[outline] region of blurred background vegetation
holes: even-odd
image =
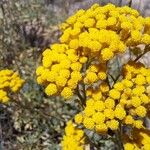
[[[87,8],[96,2],[105,5],[108,1],[120,6],[129,4],[127,0],[1,0],[0,3],[0,69],[4,69],[6,68],[18,71],[26,81],[24,86],[19,94],[13,95],[12,100],[18,101],[7,105],[0,104],[0,150],[57,150],[61,148],[59,144],[63,134],[66,121],[70,119],[75,114],[80,110],[79,106],[75,103],[68,102],[66,103],[59,97],[48,98],[44,93],[42,88],[36,82],[35,70],[41,60],[41,53],[45,48],[58,41],[61,34],[57,26],[76,10],[82,8]],[[142,15],[146,16],[150,15],[150,0],[133,0],[132,6],[141,11]]]

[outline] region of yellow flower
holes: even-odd
[[[139,74],[140,75],[137,75],[134,82],[138,85],[142,85],[146,83],[146,80],[144,76]]]
[[[137,107],[135,110],[136,114],[140,117],[145,117],[147,112],[145,107],[141,106]]]
[[[124,120],[125,124],[130,125],[134,123],[134,120],[132,116],[131,115],[127,115],[129,116],[126,116]]]
[[[50,83],[45,89],[45,93],[50,96],[57,93],[58,89],[57,91],[57,86],[54,84]]]
[[[0,102],[5,103],[7,103],[9,99],[7,96],[7,92],[4,91],[0,89]]]
[[[115,89],[113,89],[109,91],[109,96],[114,99],[119,99],[120,97],[120,92]]]
[[[71,40],[69,44],[70,48],[77,49],[79,46],[79,41],[76,39],[72,39],[74,40]]]
[[[63,77],[68,79],[70,76],[70,71],[66,69],[62,69],[61,71],[60,69],[59,75]],[[55,77],[56,77],[56,76],[55,75]]]
[[[78,62],[73,63],[71,65],[71,69],[74,71],[80,71],[82,67],[82,65]]]
[[[73,71],[71,74],[71,79],[75,80],[76,81],[80,81],[82,78],[82,76],[80,72],[78,71]]]
[[[83,119],[83,115],[80,113],[74,116],[76,117],[73,119],[75,119],[75,123],[80,124],[82,123]]]
[[[141,105],[141,99],[137,96],[133,96],[131,100],[131,102],[132,106],[137,107]]]
[[[119,126],[119,122],[117,120],[113,119],[111,120],[106,122],[108,128],[110,128],[112,130],[117,130]]]
[[[101,112],[99,112],[95,113],[92,117],[93,121],[97,124],[99,124],[104,123],[105,119],[105,115]]]
[[[100,87],[101,92],[104,93],[109,91],[109,87],[107,83],[103,82],[102,84],[101,82],[99,89]]]
[[[125,79],[121,82],[123,83],[125,87],[131,88],[133,85],[132,81]]]
[[[97,81],[98,79],[97,75],[95,74],[97,73],[92,72],[88,72],[84,80],[86,84],[87,83],[93,83]]]
[[[104,112],[105,117],[109,119],[114,119],[115,115],[113,110],[111,109],[105,109]]]
[[[73,79],[69,79],[71,80],[68,80],[67,85],[69,88],[74,89],[77,87],[77,81]]]
[[[107,20],[107,25],[110,26],[115,26],[117,22],[117,19],[114,17],[109,17]]]
[[[125,30],[130,30],[134,27],[133,26],[129,21],[125,21],[127,22],[123,22],[121,25],[121,28]]]
[[[135,120],[137,121],[134,121],[134,128],[135,126],[138,130],[139,129],[143,128],[143,121],[139,120]]]
[[[107,76],[106,72],[100,71],[98,74],[98,78],[101,80],[106,80]]]
[[[87,18],[89,19],[85,20],[84,25],[86,27],[93,27],[95,23],[95,20],[91,18]]]
[[[85,117],[83,121],[83,124],[86,128],[91,130],[94,129],[94,122],[92,118],[89,118]]]
[[[43,66],[39,66],[36,70],[36,74],[39,75],[41,75],[44,70],[44,67]]]
[[[145,87],[143,86],[137,86],[133,89],[132,93],[133,91],[133,94],[138,95],[140,95],[144,93],[145,89]]]
[[[142,38],[142,42],[145,44],[150,44],[150,35],[148,34],[144,34]]]
[[[95,126],[96,133],[97,132],[101,134],[102,134],[105,133],[103,134],[107,133],[108,129],[109,128],[105,125],[107,124],[101,123],[103,124],[99,124]]]
[[[105,101],[105,107],[109,109],[114,108],[115,104],[115,101],[113,99],[109,98],[108,97]]]
[[[114,53],[108,48],[104,48],[106,49],[102,49],[101,53],[102,57],[102,60],[106,61],[111,59],[112,57],[113,59]]]
[[[103,19],[102,20],[98,20],[96,24],[96,27],[100,29],[106,29],[107,25],[107,21]]]
[[[104,102],[99,100],[98,102],[97,100],[94,104],[94,109],[98,111],[103,111],[105,109],[105,105]]]
[[[47,81],[52,82],[54,82],[55,81],[57,76],[58,76],[58,73],[54,71],[48,71],[46,77]]]
[[[62,90],[61,95],[63,97],[65,98],[63,99],[70,99],[73,95],[73,91],[68,87],[66,87]]]
[[[121,107],[116,107],[115,112],[114,110],[115,114],[115,117],[121,120],[123,120],[124,119],[126,115],[126,111]]]
[[[94,108],[92,106],[88,105],[89,106],[85,107],[84,111],[83,111],[85,115],[86,116],[91,117],[95,112]]]
[[[142,103],[146,104],[150,103],[150,101],[149,97],[145,94],[141,94],[140,97]]]
[[[115,89],[119,91],[120,91],[124,90],[124,86],[122,82],[117,82],[114,86]]]
[[[102,98],[102,94],[101,91],[99,91],[94,93],[93,92],[92,97],[93,99],[98,101],[99,100]]]
[[[141,39],[141,34],[142,36],[141,32],[137,31],[139,30],[134,30],[132,31],[131,32],[131,37],[134,42],[139,42]]]
[[[80,57],[80,60],[79,58],[80,63],[84,63],[83,64],[87,62],[87,57]]]
[[[59,77],[56,77],[56,84],[57,86],[64,87],[66,85],[67,81],[67,79],[61,76],[57,76]]]

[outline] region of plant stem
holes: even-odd
[[[133,6],[132,5],[132,0],[130,0],[129,3],[129,7]]]
[[[122,140],[122,126],[120,122],[119,124],[119,128],[115,133],[117,140],[116,138],[117,143],[119,146],[119,150],[124,150],[124,148]]]
[[[77,90],[77,94],[78,96],[80,101],[81,101],[82,107],[83,109],[86,105],[86,98],[85,87],[83,87],[83,94],[80,93],[80,90],[79,85],[78,83]]]

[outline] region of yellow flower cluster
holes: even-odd
[[[119,121],[115,118],[118,116],[120,118],[124,116],[125,115],[125,111],[124,111],[119,107],[118,106],[115,110],[115,100],[111,99],[112,98],[107,98],[107,94],[109,90],[109,85],[108,87],[107,83],[103,82],[104,83],[101,83],[98,89],[95,90],[97,91],[91,91],[90,88],[87,92],[87,96],[90,98],[86,101],[86,106],[84,110],[80,113],[75,116],[75,123],[79,124],[83,124],[85,128],[92,130],[94,130],[97,132],[102,134],[107,133],[108,129],[115,130],[117,130],[119,125]],[[122,111],[122,116],[121,115],[119,116],[118,114],[118,113]]]
[[[95,59],[103,63],[109,60],[114,57],[117,53],[121,53],[125,52],[127,46],[135,46],[140,44],[144,44],[146,45],[150,44],[150,17],[144,18],[135,10],[127,6],[121,7],[117,7],[112,4],[108,4],[102,7],[95,3],[92,7],[87,10],[80,10],[66,20],[66,22],[61,25],[61,29],[63,32],[59,42],[67,44],[71,48],[75,49],[81,54],[92,58],[95,57]]]
[[[61,25],[62,35],[60,38],[60,44],[54,44],[43,52],[43,64],[37,68],[37,81],[38,83],[46,86],[45,93],[50,96],[59,94],[66,99],[70,99],[73,95],[76,88],[78,84],[81,80],[86,84],[92,84],[101,80],[103,81],[107,79],[107,70],[106,65],[108,60],[112,59],[116,54],[125,52],[126,48],[129,46],[135,46],[140,44],[144,44],[146,45],[150,44],[150,30],[149,32],[150,23],[149,22],[150,18],[144,18],[135,10],[126,6],[122,7],[117,7],[112,4],[108,4],[102,7],[95,3],[92,7],[87,10],[80,10],[66,20],[66,22]],[[84,66],[85,62],[87,66],[85,71]]]
[[[150,69],[146,68],[145,67],[143,64],[139,63],[129,62],[128,64],[124,66],[123,72],[124,76],[124,80],[121,81],[120,84],[122,83],[124,87],[123,91],[119,91],[123,93],[120,96],[120,105],[125,108],[128,113],[128,117],[127,115],[124,119],[125,124],[132,125],[137,128],[142,128],[143,118],[146,117],[149,105],[150,105],[150,94],[149,90],[150,86]],[[119,89],[121,87],[115,87]]]
[[[150,69],[145,68],[141,63],[128,62],[130,63],[126,65],[125,65],[123,70],[124,78],[119,82],[115,83],[113,87],[109,92],[109,98],[114,100],[116,105],[115,108],[115,117],[120,120],[122,120],[122,123],[126,124],[139,129],[142,128],[143,128],[143,118],[146,117],[147,113],[148,109],[147,111],[148,106],[150,103],[149,91],[147,89],[149,88],[150,82]]]
[[[109,87],[106,82],[102,82],[99,87],[99,88],[93,90],[89,89],[87,91],[87,95],[89,98],[86,102],[86,106],[83,112],[75,116],[75,121],[78,125],[82,123],[87,129],[95,130],[100,133],[106,133],[108,129],[114,130],[118,130],[120,120],[123,124],[125,124],[139,129],[144,127],[143,126],[143,118],[147,116],[148,107],[150,104],[149,90],[150,86],[150,69],[145,68],[141,63],[136,63],[130,62],[129,64],[125,65],[123,71],[124,77],[122,80],[115,83],[112,89],[109,89]]]
[[[46,49],[43,53],[43,61],[42,59],[43,65],[38,67],[36,71],[37,76],[37,81],[39,84],[43,84],[46,86],[45,91],[46,94],[50,96],[52,95],[56,95],[60,93],[65,99],[68,99],[72,97],[73,95],[74,90],[77,86],[78,82],[81,81],[82,77],[81,72],[80,72],[82,68],[82,64],[86,62],[88,58],[84,57],[79,57],[77,53],[74,49],[69,48],[66,44],[53,44],[51,47],[51,49]]]
[[[125,150],[149,150],[150,148],[150,131],[149,131],[145,129],[141,129],[139,130],[133,129],[131,136],[131,137],[128,136],[124,137],[124,141],[122,142],[124,142],[124,146]]]
[[[85,148],[86,139],[85,136],[84,131],[76,127],[76,125],[71,121],[70,120],[67,124],[66,128],[65,129],[65,135],[63,137],[63,141],[61,142],[62,148],[64,150],[84,150]]]
[[[7,96],[7,91],[10,90],[13,92],[17,92],[20,89],[24,82],[25,81],[20,78],[18,73],[17,72],[13,72],[12,70],[5,69],[7,70],[1,70],[0,73],[0,102],[3,103],[7,103],[9,99],[8,94]]]

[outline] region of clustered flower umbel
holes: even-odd
[[[72,97],[73,95],[73,90],[76,89],[77,86],[79,81],[81,81],[82,77],[81,72],[80,72],[82,68],[82,64],[86,62],[88,58],[84,57],[79,57],[74,49],[70,49],[67,44],[55,44],[51,46],[51,49],[46,49],[43,53],[43,66],[39,66],[36,71],[36,72],[38,76],[37,81],[39,84],[43,84],[46,85],[45,92],[46,94],[50,96],[53,95],[58,95],[59,93],[66,99],[68,99]]]
[[[129,6],[119,7],[114,6],[116,5],[110,4],[102,7],[95,3],[90,9],[86,10],[80,10],[72,16],[68,18],[64,24],[62,24],[62,29],[63,33],[60,39],[61,43],[67,44],[71,48],[78,50],[79,54],[85,55],[89,57],[95,57],[101,62],[105,62],[113,58],[115,54],[125,52],[127,46],[135,46],[141,44],[150,44],[150,17],[144,18],[139,15],[138,11],[128,7]]]
[[[63,147],[63,150],[81,150],[85,149],[86,139],[84,131],[81,129],[77,128],[75,124],[71,121],[70,120],[67,124],[66,128],[65,129],[65,135],[64,135],[62,143],[61,143]]]
[[[6,70],[1,70],[0,73],[0,103],[7,103],[9,101],[9,97],[8,96],[9,90],[10,90],[15,93],[21,88],[24,82],[24,80],[20,78],[18,73],[8,69],[4,69]]]
[[[43,53],[43,64],[37,68],[37,79],[38,83],[46,86],[45,91],[48,96],[60,94],[66,99],[70,99],[74,95],[74,91],[81,80],[86,84],[92,84],[100,80],[106,80],[107,76],[106,74],[107,69],[106,65],[109,60],[113,58],[117,54],[126,52],[127,47],[134,47],[140,44],[144,44],[146,45],[150,44],[150,17],[144,18],[135,10],[127,6],[121,7],[116,7],[115,5],[111,4],[102,7],[95,3],[92,7],[87,10],[80,10],[66,20],[66,22],[61,25],[62,35],[60,38],[60,44],[53,44],[51,48],[47,48]],[[82,69],[84,64],[92,60],[94,57],[94,62],[90,64],[85,73],[82,73]]]
[[[84,110],[80,113],[75,116],[75,122],[78,124],[82,124],[88,129],[97,131],[99,133],[107,133],[108,129],[113,130],[117,130],[119,127],[119,122],[121,121],[123,125],[125,125],[140,129],[145,127],[143,125],[143,120],[146,116],[150,105],[150,69],[145,68],[143,64],[139,63],[130,62],[130,63],[124,66],[123,71],[124,76],[122,80],[115,83],[112,89],[109,89],[109,86],[105,83],[103,82],[97,90],[92,92],[87,91],[87,95],[89,98],[86,102],[86,106]]]
[[[150,148],[150,131],[145,129],[133,129],[130,136],[126,135],[123,136],[124,149],[127,150],[149,150]]]
[[[83,111],[78,114],[74,118],[76,125],[80,125],[88,129],[93,130],[101,134],[107,134],[108,129],[114,131],[118,129],[120,124],[132,127],[138,129],[144,128],[143,124],[143,120],[149,110],[150,98],[150,69],[146,68],[142,64],[130,62],[126,65],[124,67],[122,74],[122,79],[115,83],[111,89],[107,82],[107,74],[108,70],[107,65],[109,60],[110,60],[119,54],[125,53],[128,47],[134,48],[140,45],[147,46],[150,44],[150,17],[145,18],[139,15],[139,12],[127,6],[121,7],[117,7],[112,4],[108,4],[102,7],[95,3],[92,7],[87,10],[80,10],[70,17],[61,25],[62,35],[60,38],[60,43],[51,45],[51,48],[47,48],[43,53],[42,65],[38,67],[36,71],[38,83],[45,86],[45,93],[50,96],[56,95],[60,95],[66,99],[70,99],[75,93],[79,83],[85,84],[88,89],[86,87],[86,105]],[[65,142],[66,144],[62,144],[63,149],[69,149],[70,143]],[[93,86],[96,82],[98,87]],[[84,149],[83,147],[78,149]]]

